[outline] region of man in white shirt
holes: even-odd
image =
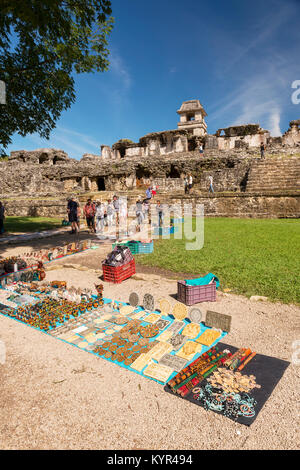
[[[208,177],[210,183],[209,190],[209,192],[214,192],[213,185],[213,177],[211,176]]]

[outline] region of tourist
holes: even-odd
[[[188,180],[188,191],[190,194],[193,184],[193,179],[191,174],[190,173]]]
[[[5,209],[3,204],[0,200],[0,234],[1,236],[4,232],[4,225],[5,213]]]
[[[68,202],[67,210],[69,219],[69,221],[71,224],[71,234],[78,233],[79,228],[78,225],[78,204],[75,199],[74,197],[71,197]]]
[[[115,194],[113,197],[113,203],[114,212],[116,220],[116,223],[119,224],[119,218],[120,206],[119,199]]]
[[[144,219],[143,208],[143,204],[140,196],[139,198],[136,202],[136,208],[137,226],[137,231],[140,231],[141,229],[141,224],[142,224]]]
[[[157,191],[157,187],[154,183],[152,186],[151,194],[152,192],[152,198],[154,199],[156,195]]]
[[[90,232],[95,232],[95,206],[92,202],[91,199],[88,199],[87,203],[84,207],[84,214],[86,218],[87,225]]]
[[[146,191],[146,199],[149,200],[152,198],[152,188],[150,187],[148,187]]]
[[[187,175],[184,179],[184,189],[186,195],[188,192],[188,178]]]
[[[107,202],[106,212],[107,216],[107,225],[108,227],[112,225],[113,223],[114,206],[113,205],[111,200],[110,198]]]
[[[157,201],[156,209],[158,216],[158,223],[159,227],[161,227],[163,223],[163,208],[160,202],[161,201]]]
[[[119,232],[119,235],[123,237],[123,236],[127,236],[127,201],[125,198],[121,198],[119,205],[119,217],[121,232]]]
[[[95,210],[96,228],[96,232],[98,232],[103,233],[104,225],[104,205],[99,201],[97,201],[96,204]]]
[[[202,156],[203,152],[203,146],[204,145],[200,144],[199,148],[199,152]]]
[[[208,177],[210,183],[209,188],[209,192],[213,192],[212,193],[214,192],[213,185],[213,177],[211,176]]]
[[[80,229],[80,224],[81,210],[80,203],[78,199],[76,199],[75,202],[77,202],[78,205],[77,210],[77,234]]]
[[[265,158],[264,157],[265,149],[265,146],[263,142],[262,141],[260,147],[261,159]]]

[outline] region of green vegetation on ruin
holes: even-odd
[[[206,218],[205,222],[204,239],[204,247],[198,251],[186,251],[185,246],[186,239],[181,240],[173,238],[156,240],[153,254],[136,256],[136,263],[166,269],[176,273],[189,273],[200,276],[212,272],[219,277],[221,283],[220,290],[230,289],[232,293],[242,294],[247,296],[256,295],[265,296],[274,301],[281,301],[285,303],[300,303],[300,221],[296,219],[242,219],[220,218]],[[195,218],[193,224],[195,230]]]

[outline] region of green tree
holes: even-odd
[[[6,104],[0,104],[0,154],[11,141],[11,136],[16,132],[22,136],[36,132],[43,138],[48,138],[62,112],[70,107],[75,100],[74,74],[108,70],[109,63],[108,37],[113,27],[111,4],[110,0],[0,0],[0,79],[6,83]]]

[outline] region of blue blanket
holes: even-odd
[[[208,273],[208,274],[202,277],[190,280],[185,280],[187,286],[194,286],[205,285],[209,284],[211,280],[214,280],[216,283],[216,288],[218,288],[220,284],[220,282],[218,278],[213,274],[212,273]]]

